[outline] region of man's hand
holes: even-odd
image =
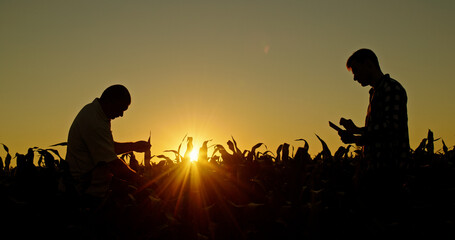
[[[358,137],[356,136],[352,133],[347,130],[340,130],[342,131],[338,131],[338,133],[341,138],[342,142],[346,144],[357,143]]]
[[[145,152],[150,150],[151,146],[151,144],[149,142],[145,141],[138,141],[133,143],[133,149],[134,147],[133,151],[140,152]]]
[[[340,125],[342,125],[347,131],[348,132],[352,134],[357,134],[361,133],[361,132],[360,128],[355,125],[351,119],[340,118]]]

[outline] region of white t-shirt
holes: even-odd
[[[111,176],[110,171],[100,163],[106,163],[118,159],[114,147],[114,142],[111,130],[110,118],[108,119],[102,109],[97,97],[93,102],[83,107],[76,117],[72,124],[68,135],[66,160],[69,164],[70,172],[77,182],[82,183],[91,183],[88,187],[78,186],[79,190],[91,195],[100,197],[104,196],[107,191]]]

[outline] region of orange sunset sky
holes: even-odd
[[[196,149],[205,140],[213,139],[212,143],[225,144],[233,135],[241,149],[250,149],[255,143],[264,142],[273,153],[280,144],[286,142],[297,147],[303,144],[293,140],[303,138],[309,142],[311,155],[317,154],[322,148],[315,134],[325,140],[333,152],[343,144],[336,133],[328,125],[328,121],[338,122],[340,117],[351,118],[359,125],[363,124],[368,104],[368,88],[361,87],[345,67],[346,59],[358,48],[370,48],[377,53],[383,71],[402,83],[408,93],[408,111],[411,148],[415,148],[430,129],[450,147],[455,145],[455,117],[453,106],[455,101],[453,71],[455,67],[455,0],[421,1],[417,0],[389,1],[198,1],[97,1],[11,1],[1,0],[0,5],[0,142],[6,144],[12,153],[25,153],[28,147],[43,147],[65,141],[71,122],[82,107],[100,95],[105,88],[113,84],[123,84],[131,91],[132,103],[123,118],[112,121],[113,136],[116,141],[146,140],[152,134],[152,154],[159,154],[168,149],[176,149],[185,134],[193,137]],[[436,145],[436,150],[442,147],[440,140]],[[0,148],[0,157],[6,153]]]

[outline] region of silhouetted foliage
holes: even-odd
[[[15,154],[16,165],[12,170],[6,160],[11,158],[8,148],[3,144],[6,154],[0,181],[0,204],[5,207],[1,215],[8,220],[6,228],[17,232],[18,236],[32,232],[34,237],[45,236],[80,239],[280,239],[339,239],[356,238],[360,239],[383,238],[387,236],[415,237],[430,236],[435,239],[439,236],[454,237],[455,211],[455,151],[442,141],[443,149],[435,152],[433,132],[429,131],[427,137],[419,145],[400,169],[368,169],[362,164],[364,160],[358,150],[350,146],[340,146],[333,155],[325,142],[317,134],[323,150],[314,157],[310,157],[308,141],[297,138],[296,143],[304,142],[304,146],[291,151],[291,145],[285,142],[277,148],[276,153],[268,150],[264,143],[258,143],[249,150],[241,151],[234,137],[226,143],[227,148],[221,144],[207,146],[210,140],[204,141],[199,151],[199,162],[189,163],[189,155],[192,145],[192,138],[185,136],[176,150],[166,150],[174,157],[169,157],[163,154],[144,157],[144,162],[140,165],[133,152],[120,157],[145,178],[146,182],[140,186],[117,179],[113,180],[109,193],[101,203],[95,206],[87,205],[87,200],[74,191],[68,166],[55,149],[30,148],[26,154]],[[188,146],[184,156],[180,155],[181,146],[186,138]],[[35,166],[34,154],[40,155]],[[210,156],[207,151],[213,147],[213,151]]]

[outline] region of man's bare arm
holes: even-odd
[[[149,150],[151,146],[148,142],[144,141],[138,141],[136,142],[123,142],[125,143],[114,142],[115,153],[118,155],[134,151],[139,152],[144,152]]]

